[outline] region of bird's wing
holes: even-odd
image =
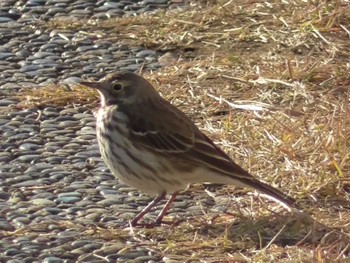
[[[250,174],[238,165],[232,161],[232,159],[222,150],[210,139],[204,134],[197,129],[195,139],[195,144],[193,148],[188,152],[188,155],[192,161],[202,165],[212,170],[215,170],[221,173],[230,174],[234,173],[243,178],[250,177]]]
[[[140,147],[144,147],[150,150],[172,155],[173,159],[187,163],[191,166],[196,167],[200,166],[223,173],[230,174],[235,171],[239,176],[246,177],[251,177],[245,170],[233,162],[231,158],[217,146],[193,124],[191,120],[182,112],[169,103],[163,100],[160,100],[152,103],[148,103],[144,105],[138,103],[137,108],[129,108],[122,109],[128,116],[132,139],[133,142],[137,143]]]
[[[180,160],[189,161],[194,165],[211,166],[207,168],[215,169],[225,173],[231,172],[233,167],[238,173],[247,173],[242,168],[234,163],[228,155],[217,146],[193,124],[191,120],[182,112],[169,103],[163,100],[160,100],[155,103],[147,103],[147,105],[137,104],[137,109],[128,107],[124,111],[128,116],[132,140],[141,146],[149,149],[167,154],[172,154]]]
[[[190,120],[186,115],[164,100],[160,100],[155,103],[139,104],[134,108],[128,108],[124,110],[129,119],[130,136],[132,137],[132,141],[138,144],[142,147],[145,147],[151,150],[166,153],[184,153],[194,146],[194,128],[195,128]]]

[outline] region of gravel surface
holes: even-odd
[[[156,52],[138,47],[121,46],[102,38],[95,38],[77,30],[46,30],[39,27],[52,19],[66,19],[73,22],[82,18],[96,18],[100,20],[114,17],[135,16],[141,13],[150,13],[160,9],[169,7],[167,0],[153,0],[93,1],[83,0],[79,1],[63,0],[49,0],[9,1],[0,1],[0,89],[13,89],[17,87],[43,85],[74,77],[84,77],[89,76],[100,77],[107,72],[118,69],[135,71],[143,65],[146,69],[156,69],[160,67],[157,61],[157,56]]]
[[[72,19],[95,17],[102,19],[134,15],[172,7],[167,0],[122,1],[56,0],[30,0],[26,1],[0,1],[0,8],[0,155],[0,262],[44,262],[48,263],[69,262],[162,262],[166,260],[156,250],[138,245],[138,240],[130,238],[126,239],[116,238],[107,243],[103,237],[87,233],[88,229],[123,229],[129,220],[139,212],[152,198],[118,182],[110,173],[101,159],[95,136],[95,119],[90,108],[73,106],[59,107],[47,105],[44,109],[32,108],[22,111],[4,111],[7,107],[19,102],[3,94],[11,94],[24,87],[35,87],[59,81],[75,81],[82,77],[92,76],[97,78],[117,69],[134,71],[142,67],[155,70],[160,67],[157,60],[159,56],[156,52],[138,47],[118,46],[101,38],[95,39],[76,30],[50,31],[42,30],[39,25],[54,18],[62,17]],[[170,217],[184,218],[203,214],[201,206],[188,193],[177,199],[169,214]],[[225,201],[217,203],[213,207],[208,196],[208,208],[222,210],[225,206]],[[157,216],[158,210],[145,217],[151,220]]]

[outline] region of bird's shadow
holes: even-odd
[[[271,214],[267,216],[260,216],[254,219],[244,218],[240,218],[230,223],[224,222],[218,218],[207,224],[203,224],[198,229],[198,234],[205,235],[211,238],[215,238],[223,233],[225,233],[227,239],[233,244],[249,240],[258,249],[264,249],[269,247],[273,244],[282,247],[290,246],[307,247],[311,249],[316,249],[324,251],[329,255],[334,255],[334,257],[340,257],[350,254],[350,236],[339,229],[329,227],[313,219],[309,214],[299,212],[284,215],[278,214]]]

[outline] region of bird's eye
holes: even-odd
[[[112,88],[114,91],[118,91],[122,90],[123,87],[122,84],[118,83],[114,83],[113,85],[112,83]]]

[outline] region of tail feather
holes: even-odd
[[[208,179],[208,182],[230,184],[236,185],[242,187],[246,187],[255,189],[273,198],[273,199],[282,203],[289,208],[294,206],[295,200],[291,197],[283,193],[279,190],[267,184],[260,181],[238,165],[232,161],[230,157],[211,141],[207,136],[202,133],[201,139],[197,138],[195,145],[189,155],[193,158],[192,160],[199,163],[212,172],[206,176],[204,172],[201,176],[201,179]]]
[[[247,186],[251,188],[254,188],[262,193],[267,195],[273,198],[274,199],[279,201],[285,204],[290,207],[293,207],[295,203],[295,199],[273,187],[256,179],[257,180],[249,180]]]

